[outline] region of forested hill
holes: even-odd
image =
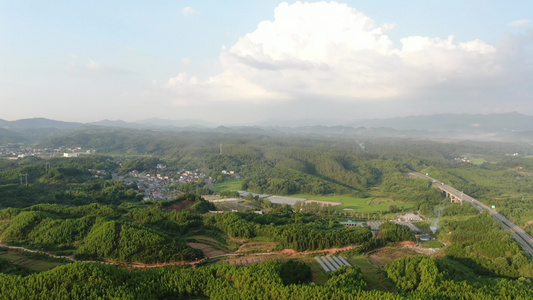
[[[8,121],[0,119],[0,146],[5,146],[9,144],[16,144],[20,143],[25,144],[32,144],[53,136],[63,135],[73,130],[85,126],[81,123],[67,122],[58,121],[42,118],[34,118],[30,119],[24,119],[13,121]]]
[[[50,147],[47,156],[32,155],[16,158],[7,150],[0,162],[0,239],[10,247],[0,247],[0,298],[46,299],[71,298],[170,299],[174,298],[267,299],[529,299],[532,291],[533,262],[489,214],[483,214],[468,204],[453,204],[427,180],[408,177],[410,169],[426,173],[499,208],[500,212],[528,230],[533,214],[532,200],[533,150],[530,145],[489,142],[450,142],[393,138],[361,138],[348,129],[341,135],[331,134],[313,135],[313,130],[339,132],[346,128],[307,127],[305,133],[251,128],[216,128],[211,131],[162,131],[99,127],[89,127],[53,137],[34,147]],[[22,260],[20,247],[77,261],[45,272],[31,271],[12,265]],[[415,247],[415,234],[406,226],[385,221],[397,218],[398,210],[415,212],[426,219],[418,226],[429,234],[434,218],[439,223],[432,240]],[[320,198],[343,203],[336,207],[316,203],[276,204],[252,194],[228,204],[224,197],[238,197],[240,189],[256,193]],[[314,257],[300,252],[341,250],[353,267],[345,266],[336,271],[321,269]],[[173,200],[146,197],[146,189],[157,189],[164,184]],[[127,265],[168,263],[166,267],[138,270],[101,264],[114,263]],[[77,157],[63,157],[62,149],[91,150]],[[188,182],[178,180],[186,171],[205,175]],[[201,195],[218,193],[217,202],[207,202]],[[369,227],[377,220],[384,221],[374,234]],[[347,219],[356,221],[359,226],[343,226]],[[256,259],[281,259],[277,261],[257,263]],[[36,150],[32,147],[19,147],[17,151]],[[207,214],[214,210],[227,212]],[[188,266],[168,266],[180,263]]]

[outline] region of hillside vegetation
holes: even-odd
[[[531,145],[468,142],[446,143],[420,140],[367,138],[363,144],[352,135],[291,135],[285,131],[269,132],[222,130],[215,132],[164,132],[137,130],[91,128],[78,130],[43,141],[41,145],[92,148],[97,154],[73,158],[28,158],[0,161],[0,240],[7,245],[0,260],[0,298],[47,299],[75,298],[164,299],[183,298],[252,299],[530,299],[533,288],[533,262],[508,233],[486,213],[480,213],[469,204],[452,204],[429,181],[406,176],[412,170],[424,172],[495,207],[520,226],[530,228],[533,223],[532,179],[533,163]],[[277,195],[287,195],[343,202],[339,209],[321,203],[276,204],[251,194],[244,199],[231,200],[246,207],[242,212],[208,213],[217,210],[216,203],[206,201],[203,197],[240,198],[236,190]],[[362,226],[350,227],[341,225],[339,221],[354,220],[360,225],[373,220],[390,221],[408,209],[415,211],[426,220],[418,226],[429,232],[429,226],[438,221],[438,231],[431,234],[439,240],[416,248],[417,238],[407,226],[385,221],[375,233]],[[148,174],[171,192],[172,200],[145,200],[130,172]],[[337,251],[343,247],[343,254],[353,265],[328,273],[312,258],[303,251]],[[60,266],[44,272],[16,265],[17,258],[9,250],[44,259],[63,259]],[[185,182],[172,179],[178,170],[192,170],[207,176]],[[348,199],[357,199],[357,205],[376,205],[374,210],[342,210],[351,206]],[[183,265],[137,270],[132,266],[154,267],[158,263],[176,263]],[[468,152],[484,162],[473,165],[464,157]],[[394,253],[379,262],[371,258],[387,251]],[[108,265],[106,261],[124,265],[132,269]],[[245,266],[229,265],[241,260]]]

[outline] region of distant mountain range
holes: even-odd
[[[106,126],[115,127],[132,128],[136,129],[145,128],[165,128],[170,129],[178,127],[184,127],[201,128],[214,127],[217,125],[200,120],[172,120],[153,118],[142,120],[132,122],[127,122],[119,120],[114,121],[110,120],[104,120],[92,123],[88,123],[88,125]]]
[[[345,127],[366,128],[388,128],[398,130],[453,131],[481,131],[485,132],[506,131],[533,131],[533,116],[512,112],[514,113],[490,114],[485,115],[479,114],[449,114],[413,116],[383,119],[370,119],[354,121],[341,125]],[[40,118],[33,118],[13,121],[0,120],[0,127],[10,129],[52,128],[71,129],[89,125],[113,127],[134,128],[164,128],[171,129],[175,127],[208,128],[215,128],[219,125],[201,120],[173,120],[153,118],[131,122],[119,120],[105,120],[89,123],[66,122]],[[303,127],[328,125],[332,123],[320,124],[320,120],[313,124],[310,120],[296,121],[279,122],[263,121],[247,126],[224,126],[229,128],[236,127]]]
[[[432,115],[412,116],[399,118],[383,119],[375,119],[355,121],[345,125],[355,127],[378,128],[390,128],[398,130],[415,130],[438,131],[481,131],[485,132],[506,131],[533,131],[533,116],[526,115],[515,112],[511,113],[495,114],[482,115],[480,114],[450,114]]]
[[[43,128],[50,128],[67,129],[71,129],[79,127],[85,125],[82,123],[66,122],[47,119],[45,118],[32,118],[28,119],[22,119],[14,121],[8,121],[0,119],[0,127],[8,129],[22,129]]]
[[[533,116],[526,115],[515,112],[511,113],[480,115],[482,114],[451,114],[412,116],[399,118],[358,120],[343,125],[329,126],[309,123],[307,119],[303,124],[297,120],[291,123],[301,126],[288,126],[289,122],[274,122],[275,126],[265,125],[272,122],[262,122],[263,125],[235,126],[219,126],[200,120],[169,120],[153,118],[133,122],[104,120],[91,123],[65,122],[41,118],[25,119],[14,121],[8,121],[0,119],[0,144],[11,143],[30,142],[49,137],[59,135],[72,130],[82,130],[89,127],[108,127],[134,129],[146,129],[164,131],[194,131],[228,133],[284,134],[282,135],[299,134],[309,135],[318,134],[329,136],[362,137],[393,137],[435,139],[460,139],[533,142]]]

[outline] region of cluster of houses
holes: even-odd
[[[8,147],[0,147],[0,157],[4,157],[8,159],[17,160],[15,159],[23,158],[29,156],[33,156],[43,158],[49,157],[58,156],[62,154],[63,157],[77,157],[81,155],[85,155],[94,153],[94,150],[84,150],[80,147],[72,147],[74,148],[60,146],[62,147],[52,149],[54,148],[38,148],[26,147],[22,148]]]
[[[454,158],[454,161],[457,162],[469,163],[472,161],[469,158],[465,157],[458,157]]]
[[[167,167],[163,165],[158,165],[157,167],[158,171],[155,173],[141,172],[134,170],[126,174],[125,176],[113,175],[113,179],[121,181],[129,185],[137,185],[137,191],[144,194],[144,200],[160,199],[161,200],[169,200],[178,196],[176,191],[169,188],[169,185],[174,184],[178,184],[196,181],[200,179],[205,179],[206,175],[202,173],[182,169],[175,172],[163,172]]]

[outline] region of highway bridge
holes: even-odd
[[[427,179],[433,182],[434,186],[445,192],[452,202],[469,202],[480,211],[487,210],[493,218],[500,222],[503,228],[511,232],[514,239],[522,246],[523,250],[530,254],[533,258],[533,238],[522,229],[513,223],[495,210],[472,197],[445,184],[424,174],[417,172],[412,172],[409,174],[413,177]]]

